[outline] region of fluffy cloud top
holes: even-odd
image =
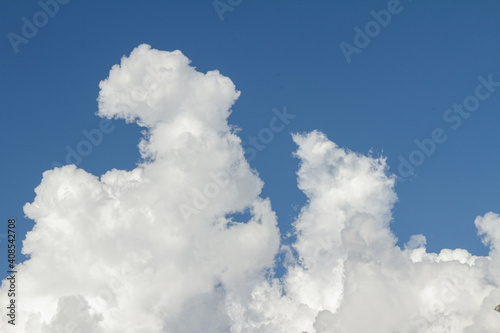
[[[414,235],[402,250],[390,230],[391,210],[396,200],[393,176],[388,175],[385,159],[357,154],[340,148],[318,131],[293,136],[299,161],[298,186],[310,198],[293,225],[298,240],[289,248],[281,245],[276,219],[269,200],[259,197],[263,184],[245,159],[240,140],[227,122],[231,107],[239,95],[230,79],[215,71],[200,74],[180,51],[164,52],[141,45],[111,69],[108,78],[100,83],[98,116],[123,119],[146,128],[139,146],[143,159],[135,170],[127,171],[114,169],[98,177],[70,165],[45,172],[33,203],[25,205],[25,214],[37,222],[23,243],[23,252],[31,257],[18,267],[18,319],[15,332],[121,332],[318,332],[496,332],[500,324],[500,316],[491,309],[500,301],[500,217],[492,212],[474,221],[483,240],[491,250],[488,257],[476,257],[464,250],[443,250],[438,254],[426,252],[424,235]],[[286,264],[287,273],[280,280],[272,275],[280,246],[290,254]],[[248,221],[235,221],[230,214],[249,210],[251,217]],[[0,289],[0,302],[6,305],[8,284],[4,280]],[[13,328],[2,319],[0,331],[8,332]]]

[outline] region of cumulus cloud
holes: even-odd
[[[274,265],[274,257],[279,247],[279,237],[275,215],[268,200],[259,197],[263,183],[245,160],[240,138],[233,133],[227,121],[231,106],[239,95],[231,81],[216,71],[204,74],[196,71],[180,51],[168,52],[153,50],[148,45],[141,45],[111,70],[108,78],[100,83],[99,116],[134,121],[145,128],[144,138],[140,144],[143,161],[133,171],[110,170],[99,178],[71,165],[44,172],[42,183],[37,187],[35,201],[25,206],[26,215],[37,222],[32,232],[28,232],[22,251],[31,258],[18,267],[19,283],[19,329],[32,332],[27,326],[41,332],[70,332],[75,326],[81,332],[152,332],[175,331],[203,331],[203,327],[213,327],[212,331],[224,331],[230,325],[223,305],[228,294],[245,299],[254,284],[265,278]],[[236,221],[229,214],[245,211],[251,211],[250,221]]]
[[[294,265],[290,265],[284,279],[265,281],[255,289],[251,303],[240,307],[246,309],[246,316],[233,318],[239,324],[239,332],[426,332],[495,332],[500,322],[500,317],[492,310],[498,300],[497,245],[499,237],[500,216],[490,213],[476,219],[476,225],[485,242],[492,250],[489,257],[477,257],[461,249],[452,250],[444,249],[438,254],[426,252],[424,235],[412,236],[404,250],[396,246],[396,239],[390,230],[391,209],[396,200],[394,189],[394,177],[387,175],[387,167],[384,159],[364,156],[339,148],[321,133],[315,131],[304,135],[295,135],[294,139],[299,147],[296,154],[301,163],[298,173],[299,188],[308,196],[309,202],[302,210],[295,224],[297,240],[293,246],[299,258]]]
[[[180,51],[166,52],[141,45],[111,69],[108,78],[100,83],[98,116],[134,122],[145,129],[139,147],[142,159],[132,171],[113,169],[98,177],[72,165],[45,171],[34,201],[24,207],[26,215],[37,223],[23,243],[23,252],[31,258],[18,266],[18,319],[16,332],[306,332],[494,332],[500,326],[500,316],[491,309],[499,302],[500,216],[490,212],[474,221],[485,245],[491,249],[488,257],[477,257],[462,249],[426,252],[424,235],[413,235],[402,250],[396,245],[397,239],[390,229],[392,208],[397,199],[394,189],[395,179],[390,175],[384,158],[361,155],[339,147],[318,130],[292,136],[298,148],[294,155],[299,159],[298,186],[309,198],[293,225],[296,241],[289,246],[280,245],[280,234],[270,200],[260,196],[263,183],[245,159],[241,141],[227,121],[232,106],[240,94],[230,79],[215,71],[200,74]],[[286,274],[280,278],[274,277],[275,259],[280,250],[286,254]],[[0,301],[5,305],[8,286],[5,279],[0,289]],[[239,212],[249,212],[250,218],[241,222],[230,216]],[[1,332],[11,329],[4,319],[0,324]]]

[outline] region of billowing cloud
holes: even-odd
[[[135,122],[145,130],[139,146],[142,158],[137,167],[130,171],[113,169],[98,177],[71,165],[46,171],[33,202],[25,206],[25,214],[37,223],[23,243],[23,252],[31,257],[18,267],[18,315],[16,332],[264,332],[385,332],[495,332],[500,325],[500,316],[492,310],[499,301],[500,216],[490,212],[475,221],[480,236],[491,251],[488,257],[476,257],[462,249],[442,250],[439,254],[426,252],[424,235],[414,235],[402,250],[390,229],[392,207],[397,199],[394,189],[395,179],[389,174],[385,159],[357,154],[339,147],[317,131],[294,135],[299,162],[298,185],[309,199],[293,225],[297,240],[289,247],[280,244],[280,234],[270,200],[260,196],[263,183],[245,159],[241,141],[227,121],[231,107],[239,95],[230,79],[215,71],[200,74],[180,51],[163,52],[142,44],[110,70],[109,77],[100,83],[98,116]],[[274,277],[275,259],[281,248],[286,254],[286,274],[281,278]],[[6,304],[8,284],[4,280],[0,289],[0,301]],[[249,220],[239,221],[230,216],[239,212],[250,212]],[[12,327],[2,320],[0,330],[7,331]]]
[[[491,213],[477,219],[476,224],[486,243],[492,250],[490,257],[475,257],[463,249],[443,250],[438,254],[426,252],[424,235],[414,235],[403,250],[396,246],[396,239],[390,230],[391,209],[396,200],[393,188],[395,182],[393,176],[388,176],[385,159],[362,156],[340,148],[317,131],[303,135],[295,135],[294,139],[299,148],[296,154],[301,161],[298,176],[299,187],[309,197],[309,202],[302,210],[295,224],[297,240],[293,246],[297,254],[297,262],[289,266],[287,275],[281,280],[265,281],[255,289],[252,302],[242,307],[246,310],[235,320],[241,328],[239,332],[404,332],[478,332],[477,327],[481,327],[481,332],[494,332],[500,319],[493,309],[498,299],[498,275],[494,273],[498,257],[495,246],[500,228],[500,217]]]

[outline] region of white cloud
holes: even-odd
[[[489,257],[477,257],[461,249],[452,250],[444,249],[438,254],[426,252],[424,235],[413,235],[404,250],[396,246],[396,239],[390,230],[391,209],[396,200],[393,177],[389,177],[384,159],[364,156],[339,148],[318,131],[302,135],[295,135],[294,139],[299,147],[296,154],[301,163],[298,173],[299,188],[305,192],[309,199],[308,203],[302,210],[295,224],[298,240],[292,245],[298,253],[300,264],[291,265],[286,276],[281,280],[266,281],[255,288],[252,301],[244,306],[240,302],[238,316],[233,316],[235,332],[365,332],[495,332],[500,322],[499,316],[493,309],[499,299],[497,266],[498,258],[495,247],[499,240],[500,218],[491,212],[477,219],[476,224],[485,241],[493,249]]]
[[[263,271],[272,269],[279,246],[279,237],[275,215],[268,200],[258,198],[263,183],[250,168],[244,157],[240,139],[232,133],[227,123],[229,109],[239,94],[230,80],[215,71],[204,74],[196,72],[182,52],[161,52],[142,45],[111,70],[109,78],[100,84],[99,115],[136,121],[148,131],[140,146],[145,161],[132,171],[112,170],[98,178],[71,165],[45,172],[34,202],[25,206],[25,214],[36,222],[36,226],[27,236],[22,250],[32,258],[19,267],[19,329],[23,332],[31,315],[30,326],[46,332],[53,332],[85,321],[83,332],[159,332],[165,329],[178,330],[188,319],[193,332],[202,323],[213,321],[213,327],[228,325],[223,304],[224,298],[229,293],[245,298],[253,285],[264,278]],[[224,216],[247,208],[252,211],[251,221],[230,221]],[[147,98],[140,100],[139,87],[147,87]],[[212,315],[211,311],[219,311],[221,321]],[[88,304],[89,309],[77,309],[81,304]],[[199,323],[190,318],[196,311]]]
[[[22,251],[32,257],[18,267],[18,332],[304,332],[494,332],[500,324],[500,316],[492,309],[499,301],[499,275],[500,216],[492,213],[477,218],[475,223],[485,243],[491,250],[489,257],[477,257],[461,249],[443,250],[438,254],[426,252],[424,235],[414,235],[401,250],[390,228],[392,207],[396,201],[393,176],[389,176],[385,160],[341,149],[318,131],[294,136],[299,160],[298,186],[309,198],[294,225],[298,240],[290,246],[282,246],[270,200],[259,197],[263,183],[245,160],[241,143],[227,122],[231,107],[239,95],[231,81],[216,71],[204,74],[196,71],[180,51],[162,52],[143,44],[111,69],[109,77],[100,84],[98,116],[124,119],[145,127],[144,138],[139,145],[143,160],[133,171],[111,170],[98,178],[72,165],[45,171],[34,202],[25,206],[25,214],[37,223],[24,242]],[[280,245],[286,256],[287,274],[281,279],[270,277]],[[227,215],[249,209],[250,221],[234,221]],[[5,305],[8,285],[2,282],[0,301]],[[12,329],[2,319],[0,331]]]

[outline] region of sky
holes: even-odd
[[[19,2],[5,1],[0,4],[1,58],[1,181],[0,278],[0,300],[7,303],[7,220],[15,217],[19,290],[17,328],[29,332],[124,332],[212,332],[363,332],[374,327],[377,332],[492,332],[500,323],[500,315],[490,309],[498,303],[500,224],[499,130],[500,70],[497,57],[500,46],[499,2],[489,1],[238,1],[93,1],[44,0]],[[150,288],[139,289],[137,281],[149,281]],[[13,329],[3,317],[0,329]],[[362,312],[367,321],[351,320]]]

